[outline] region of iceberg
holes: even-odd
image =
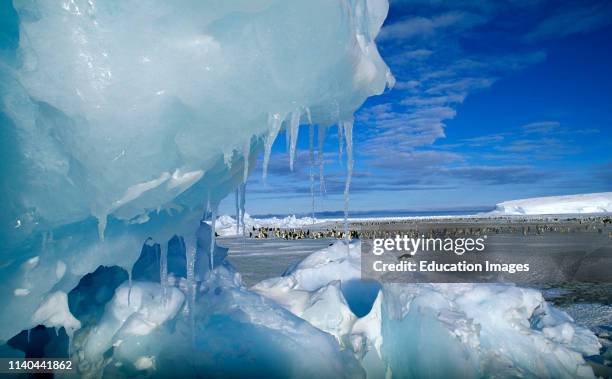
[[[612,213],[612,192],[603,192],[601,193],[579,194],[575,195],[555,196],[532,198],[508,201],[497,204],[495,210],[489,213],[496,215],[530,215],[579,214],[602,213]]]

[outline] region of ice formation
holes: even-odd
[[[553,196],[507,201],[497,204],[495,210],[490,213],[494,214],[521,215],[568,214],[597,213],[612,213],[612,192],[606,192],[602,193],[598,193],[558,196]]]
[[[449,284],[380,284],[360,281],[360,245],[355,242],[347,252],[343,242],[338,242],[328,248],[312,254],[283,277],[266,280],[254,286],[253,290],[271,299],[312,324],[336,337],[339,343],[360,358],[366,372],[373,377],[393,376],[402,378],[435,377],[443,378],[452,377],[470,378],[487,377],[537,377],[560,378],[594,377],[592,369],[584,362],[583,355],[596,355],[600,347],[598,340],[592,332],[575,324],[568,315],[547,305],[539,291],[509,285]]]
[[[31,314],[53,289],[71,290],[80,276],[93,271],[100,264],[130,267],[138,256],[138,245],[150,237],[156,242],[165,243],[175,234],[192,234],[195,208],[201,209],[209,193],[211,208],[242,183],[257,154],[264,150],[268,161],[271,144],[281,128],[292,130],[295,141],[298,121],[330,126],[340,119],[349,119],[367,97],[381,92],[394,81],[373,43],[389,8],[386,0],[314,1],[285,2],[276,0],[170,3],[161,0],[146,4],[136,1],[113,3],[79,0],[64,3],[15,1],[19,45],[2,56],[0,67],[0,109],[6,126],[2,140],[4,153],[11,161],[5,161],[4,210],[0,216],[3,254],[1,297],[8,302],[7,308]],[[33,324],[5,310],[0,313],[4,339]],[[54,268],[58,259],[66,263],[66,276],[60,280],[50,275],[39,281],[39,271]],[[20,267],[25,260],[41,255],[40,265],[31,270]],[[54,239],[43,248],[42,239],[52,234]],[[92,226],[100,238],[90,235]]]
[[[71,355],[81,377],[163,376],[190,377],[201,371],[211,376],[334,377],[418,376],[425,372],[477,376],[497,370],[510,375],[593,376],[580,354],[592,354],[598,347],[593,335],[577,326],[564,314],[549,307],[537,292],[509,286],[395,286],[359,281],[359,245],[340,243],[309,257],[283,277],[258,284],[253,291],[243,286],[240,276],[225,259],[228,251],[215,243],[217,205],[221,199],[239,187],[237,220],[230,226],[233,232],[251,221],[244,211],[245,180],[258,154],[263,151],[265,177],[272,144],[282,129],[290,136],[290,156],[294,156],[299,121],[317,125],[320,187],[323,192],[323,150],[326,127],[339,124],[341,153],[346,138],[347,200],[352,166],[352,115],[365,99],[394,83],[373,42],[389,10],[386,0],[262,0],[166,2],[72,0],[61,3],[14,0],[16,27],[17,42],[0,52],[0,112],[3,160],[0,286],[0,343],[38,325],[65,330],[68,348],[49,352]]]

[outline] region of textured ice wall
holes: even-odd
[[[18,17],[19,47],[0,56],[0,108],[2,124],[3,178],[0,229],[2,259],[0,297],[6,305],[0,312],[0,341],[33,324],[17,314],[32,314],[52,289],[69,291],[81,276],[104,264],[130,265],[137,258],[141,243],[150,236],[163,243],[176,232],[193,233],[207,196],[213,204],[242,182],[247,163],[273,141],[280,128],[308,119],[323,125],[346,122],[368,96],[382,92],[394,80],[373,43],[388,10],[387,0],[316,0],[300,1],[268,0],[218,1],[43,1],[14,0]],[[179,211],[178,220],[168,221],[150,214],[155,210]],[[28,265],[27,260],[38,256],[36,264]],[[107,240],[99,242],[98,233]]]
[[[26,233],[81,220],[92,214],[102,220],[110,213],[128,219],[167,203],[198,181],[222,158],[231,163],[234,152],[252,152],[278,123],[300,117],[305,121],[307,109],[314,123],[331,124],[349,118],[367,96],[383,91],[391,77],[373,42],[387,12],[387,1],[372,0],[338,1],[221,1],[149,2],[133,1],[99,2],[90,1],[34,2],[16,0],[15,5],[20,18],[19,64],[3,68],[2,109],[13,122],[15,146],[13,167],[19,167],[20,178],[11,178],[10,193],[14,205],[2,226],[4,230],[17,229]]]

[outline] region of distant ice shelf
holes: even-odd
[[[495,215],[525,215],[570,214],[611,213],[612,213],[612,192],[603,192],[601,193],[579,194],[575,195],[557,196],[541,197],[524,199],[507,201],[497,204],[495,210],[489,213]]]
[[[408,216],[360,217],[349,217],[350,222],[387,221],[431,219],[446,219],[472,217],[482,218],[509,215],[535,215],[580,214],[612,213],[612,192],[596,193],[532,198],[507,201],[497,204],[493,211],[484,213],[459,215],[455,214],[449,215]],[[325,222],[342,222],[343,218],[334,218],[300,217],[295,216],[258,218],[246,214],[243,219],[246,229],[263,227],[274,228],[300,228]],[[219,235],[224,236],[242,235],[242,229],[236,233],[236,218],[228,215],[221,215],[216,222],[216,230]]]

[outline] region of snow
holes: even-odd
[[[213,274],[198,282],[196,298],[189,303],[190,311],[186,312],[186,299],[190,292],[189,286],[184,286],[185,278],[181,278],[180,283],[168,283],[166,302],[159,284],[145,281],[135,281],[130,285],[126,282],[117,289],[113,298],[107,305],[99,322],[82,330],[74,345],[76,364],[81,375],[94,376],[103,371],[109,377],[138,375],[129,370],[150,370],[161,376],[192,377],[194,372],[205,372],[218,377],[273,376],[306,378],[311,377],[363,377],[363,369],[351,353],[341,349],[336,339],[308,322],[292,314],[274,302],[246,289],[242,284],[239,274],[225,261],[217,263]],[[334,304],[341,296],[338,291],[326,290],[313,305],[314,311]],[[318,310],[312,318],[326,324],[343,321],[341,319],[317,318]],[[112,351],[112,361],[105,361],[102,353]],[[199,235],[211,229],[204,223]],[[354,318],[346,308],[343,314]]]
[[[312,254],[283,277],[265,280],[251,288],[256,292],[272,299],[293,313],[334,336],[344,346],[351,349],[360,358],[367,372],[380,372],[380,367],[386,367],[386,372],[398,377],[419,377],[425,375],[440,377],[479,377],[497,375],[504,377],[522,376],[566,378],[579,377],[593,377],[593,372],[583,359],[583,355],[593,355],[599,352],[600,345],[596,336],[588,330],[575,324],[568,315],[546,303],[539,291],[503,284],[384,284],[374,301],[368,314],[360,318],[351,312],[349,305],[365,292],[361,291],[353,294],[338,289],[360,280],[359,243],[351,244],[349,251],[342,241],[334,245]]]
[[[136,369],[141,370],[145,370],[154,367],[154,359],[151,358],[153,357],[141,357],[136,360],[136,361],[134,365]]]
[[[52,328],[58,328],[63,327],[68,335],[72,335],[77,330],[81,327],[81,323],[72,315],[69,309],[68,304],[67,294],[61,291],[57,291],[48,295],[42,302],[39,307],[32,316],[32,322],[37,325],[40,324]]]
[[[17,296],[26,296],[31,292],[27,289],[23,288],[16,288],[14,291],[14,295]]]
[[[243,286],[240,274],[225,260],[226,252],[214,244],[214,270],[210,272],[208,253],[212,242],[210,225],[201,222],[195,242],[186,241],[187,249],[196,245],[200,263],[187,260],[186,276],[167,283],[164,291],[161,284],[147,281],[127,281],[118,287],[99,320],[77,331],[72,356],[81,375],[118,377],[134,375],[131,370],[148,370],[162,376],[172,373],[176,376],[189,377],[194,372],[206,372],[221,376],[272,375],[305,377],[421,377],[425,375],[473,377],[491,376],[516,377],[593,378],[593,372],[582,356],[597,354],[601,345],[593,333],[577,324],[565,313],[547,304],[539,291],[506,284],[385,284],[361,280],[360,243],[337,242],[308,256],[280,277],[266,280],[248,289]],[[68,311],[65,292],[57,292],[47,300],[35,315],[45,325],[78,329],[81,325]]]
[[[612,192],[603,192],[601,193],[596,193],[572,195],[542,197],[508,201],[497,204],[495,210],[490,213],[494,215],[536,215],[559,214],[579,214],[602,213],[612,213]]]
[[[341,342],[348,333],[356,319],[342,295],[341,286],[342,281],[358,278],[360,274],[359,250],[351,248],[347,256],[347,248],[340,242],[332,246],[311,255],[305,259],[283,277],[266,280],[255,285],[252,290],[272,299],[285,308],[319,328],[333,335]]]
[[[175,317],[182,306],[185,298],[182,292],[175,288],[170,288],[164,301],[160,285],[156,283],[140,282],[133,282],[131,287],[127,282],[117,289],[115,295],[107,307],[100,323],[89,332],[83,343],[84,359],[95,361],[99,360],[104,352],[113,345],[134,336],[140,336],[147,335],[162,324]]]

